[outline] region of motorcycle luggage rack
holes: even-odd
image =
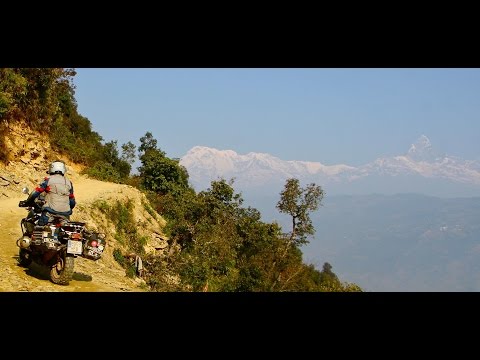
[[[67,224],[62,226],[62,229],[66,232],[70,234],[71,233],[80,233],[85,230],[85,223],[77,222],[70,222]]]

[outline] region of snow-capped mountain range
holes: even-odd
[[[439,196],[480,196],[480,165],[478,161],[464,160],[435,151],[426,135],[422,135],[409,149],[405,154],[392,157],[381,157],[367,164],[356,167],[343,164],[333,165],[324,165],[319,162],[295,161],[285,161],[266,153],[250,153],[242,155],[230,150],[222,150],[201,146],[196,146],[180,159],[180,164],[186,168],[189,174],[191,183],[197,191],[208,188],[212,180],[223,178],[227,180],[234,178],[234,188],[243,191],[266,191],[271,190],[278,193],[287,178],[297,178],[303,183],[316,183],[327,191],[332,190],[336,193],[366,193],[379,192],[383,193],[416,192]]]

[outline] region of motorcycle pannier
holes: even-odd
[[[85,240],[82,255],[84,257],[92,260],[96,260],[100,259],[103,253],[106,244],[104,235],[99,233],[85,233],[84,236]]]

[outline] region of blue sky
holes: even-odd
[[[182,157],[188,150],[197,145],[233,150],[240,154],[251,152],[268,153],[283,160],[317,161],[327,165],[343,163],[356,166],[368,163],[378,157],[403,154],[424,133],[437,150],[466,159],[480,160],[480,69],[366,69],[293,68],[281,69],[258,68],[220,69],[208,68],[78,68],[74,81],[79,113],[91,120],[93,130],[99,133],[105,141],[118,140],[119,145],[131,141],[138,146],[140,138],[149,130],[157,140],[159,147],[170,157]]]

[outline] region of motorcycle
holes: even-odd
[[[22,235],[15,244],[19,247],[19,256],[18,261],[20,266],[27,267],[33,262],[50,269],[50,279],[53,283],[61,285],[68,285],[73,278],[75,260],[78,256],[92,260],[100,259],[105,248],[105,234],[89,231],[86,227],[86,223],[82,222],[70,221],[62,215],[53,215],[53,220],[44,226],[36,224],[40,217],[45,200],[40,195],[32,204],[28,204],[24,201],[19,201],[19,207],[25,207],[28,211],[27,216],[21,220],[20,224],[22,231]],[[22,193],[29,194],[28,188],[23,188]]]

